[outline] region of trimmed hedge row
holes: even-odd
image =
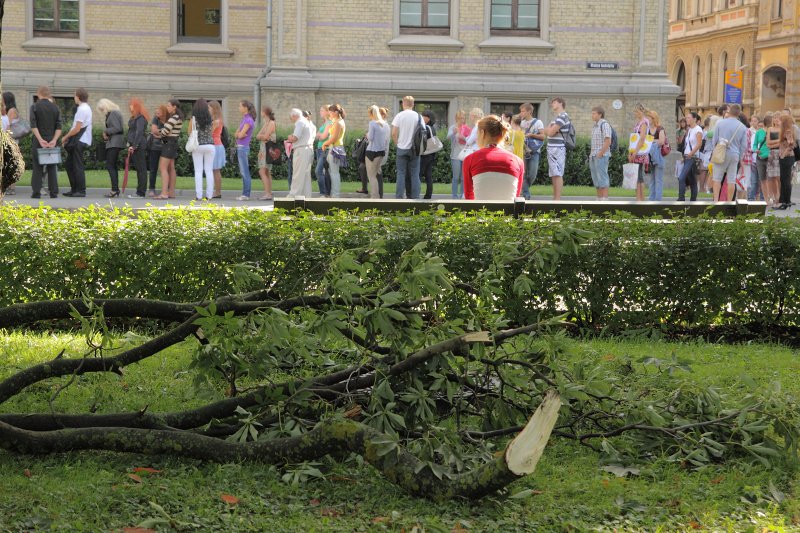
[[[437,216],[355,216],[348,214],[326,217],[234,209],[128,212],[90,208],[74,212],[43,209],[0,207],[0,304],[75,297],[82,293],[99,297],[133,297],[192,301],[234,290],[227,266],[250,261],[280,292],[293,290],[299,278],[320,279],[331,257],[345,249],[364,246],[376,239],[385,239],[388,253],[379,259],[385,272],[395,266],[401,253],[420,241],[446,260],[450,269],[466,283],[491,266],[493,252],[505,246],[546,239],[567,226],[590,231],[593,236],[578,249],[577,255],[563,258],[552,272],[538,275],[529,261],[512,264],[499,282],[510,288],[519,283],[527,287],[520,294],[497,301],[514,320],[521,323],[570,310],[574,321],[583,327],[621,329],[633,327],[734,325],[755,322],[797,326],[800,309],[800,226],[793,221],[771,217],[760,221],[693,219],[656,222],[624,217],[516,220],[494,214]],[[317,290],[313,283],[302,289]]]
[[[565,185],[592,185],[588,162],[590,147],[589,139],[578,137],[576,149],[568,152],[566,162]],[[452,174],[449,157],[450,142],[443,138],[444,148],[437,156],[433,172],[434,182],[450,183]],[[621,145],[613,154],[609,166],[609,173],[612,186],[619,186],[622,182],[622,165],[627,162],[626,147]],[[190,154],[181,149],[176,163],[176,171],[179,176],[190,176],[194,174],[192,159]],[[395,148],[392,143],[384,172],[389,182],[393,182],[396,175],[395,164]],[[222,172],[223,178],[240,179],[237,161],[229,156],[228,161]],[[105,162],[96,160],[94,149],[89,149],[86,155],[86,168],[90,170],[105,170]],[[540,161],[537,183],[550,183],[548,175],[545,148],[543,148]],[[31,135],[20,141],[20,147],[26,162],[26,168],[31,168]],[[349,167],[341,170],[342,181],[358,181],[357,168],[352,159]],[[257,165],[258,141],[252,140],[249,160],[254,179],[258,179],[256,173]],[[363,131],[353,130],[346,133],[346,144],[351,154],[355,139],[363,135]],[[273,177],[277,179],[286,179],[286,163],[273,166]],[[179,146],[183,147],[188,137],[184,131],[179,140]],[[102,137],[102,130],[95,130],[94,135],[95,142]],[[288,131],[279,132],[279,144],[288,135]],[[124,158],[120,156],[120,165],[124,165]]]

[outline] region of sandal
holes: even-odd
[[[273,197],[272,196],[268,196],[264,195],[258,198],[258,199],[262,201],[272,201],[273,199]]]
[[[169,199],[169,196],[163,195],[156,195],[158,196],[153,196],[152,199],[159,200],[164,200]]]

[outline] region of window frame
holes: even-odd
[[[420,113],[426,109],[432,109],[431,105],[444,105],[446,109],[446,113],[435,112],[437,136],[444,130],[446,132],[452,122],[450,117],[451,111],[453,114],[453,118],[455,113],[452,99],[430,98],[415,98],[414,106],[412,109]],[[403,110],[401,98],[396,99],[397,110],[394,115]],[[418,109],[421,105],[422,109]]]
[[[85,2],[78,1],[79,17],[79,29],[76,35],[69,35],[64,32],[47,31],[40,35],[34,31],[35,22],[34,17],[34,0],[25,0],[25,41],[21,43],[22,49],[28,52],[86,53],[92,48],[85,42],[86,28]]]
[[[78,9],[78,29],[74,31],[69,31],[57,29],[53,30],[46,30],[36,29],[36,6],[37,0],[31,2],[33,28],[32,26],[33,37],[43,37],[71,39],[80,39],[81,9],[81,2],[74,0],[66,0],[76,2]],[[56,28],[60,28],[60,22],[61,4],[63,0],[53,0],[53,18]]]
[[[402,16],[402,6],[403,2],[408,2],[417,1],[420,3],[421,15],[421,26],[404,26],[400,23],[398,32],[402,35],[450,35],[451,31],[452,17],[452,6],[451,1],[447,1],[448,12],[447,17],[448,17],[447,26],[427,26],[425,23],[428,17],[428,9],[430,0],[400,0],[399,5],[400,13],[399,17]]]
[[[219,0],[220,3],[219,12],[220,19],[219,24],[219,37],[196,37],[180,35],[185,27],[185,16],[186,4],[191,5],[191,1],[181,0],[177,0],[176,6],[177,8],[176,14],[177,18],[176,23],[176,32],[175,39],[177,43],[186,44],[222,44],[222,29],[227,23],[226,18],[227,14],[223,9],[223,0]]]
[[[220,35],[219,42],[199,42],[195,40],[182,40],[179,35],[180,31],[179,22],[180,8],[179,3],[183,0],[170,0],[170,38],[171,46],[166,49],[166,54],[174,56],[215,57],[231,57],[235,52],[228,47],[230,20],[229,0],[220,0]]]
[[[491,36],[532,36],[537,37],[541,35],[541,26],[542,4],[541,0],[537,0],[537,27],[534,29],[522,29],[518,28],[519,5],[520,0],[511,0],[511,11],[512,28],[496,28],[491,26],[492,14],[491,15],[495,0],[489,0],[489,18],[488,23]]]

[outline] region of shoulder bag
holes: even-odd
[[[186,151],[190,153],[194,151],[199,147],[198,133],[195,119],[196,118],[192,117],[191,122],[192,130],[185,146]]]

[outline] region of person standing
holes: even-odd
[[[678,180],[679,190],[678,201],[685,201],[685,192],[687,184],[691,190],[690,201],[696,201],[698,192],[696,173],[698,164],[698,153],[702,145],[703,135],[702,129],[698,124],[700,120],[700,116],[695,112],[690,112],[685,116],[688,130],[685,139],[683,156],[684,162]]]
[[[266,144],[268,141],[273,143],[276,142],[276,126],[274,113],[271,107],[262,105],[261,114],[262,126],[255,138],[259,141],[259,151],[257,159],[259,174],[264,190],[264,194],[258,199],[264,201],[273,200],[272,189],[272,163],[267,162],[267,149]]]
[[[525,134],[525,143],[528,150],[528,155],[524,158],[525,166],[525,182],[523,185],[522,193],[525,199],[530,199],[530,188],[535,182],[537,178],[540,162],[541,149],[544,143],[545,136],[543,132],[544,126],[541,120],[533,116],[534,106],[530,103],[525,103],[520,106],[521,127]]]
[[[214,189],[213,166],[215,148],[212,133],[213,122],[207,100],[200,98],[193,104],[189,133],[190,135],[196,128],[197,132],[198,146],[191,152],[193,161],[195,184],[195,200],[210,200],[213,196]],[[205,195],[203,189],[203,178],[204,174],[206,180]]]
[[[160,131],[164,126],[169,117],[166,105],[163,104],[157,107],[151,122],[149,139],[147,145],[148,152],[147,152],[149,175],[149,195],[152,199],[157,195],[156,190],[156,183],[159,170],[159,164],[163,147]]]
[[[436,161],[437,153],[435,152],[430,154],[421,155],[420,160],[420,180],[424,177],[426,185],[426,189],[423,199],[431,199],[433,191],[433,169]],[[431,110],[427,109],[421,113],[425,127],[425,137],[426,141],[423,145],[422,150],[424,153],[425,144],[429,138],[436,137],[436,131],[435,126],[436,120],[435,115]]]
[[[649,151],[645,151],[646,143],[646,137],[650,129],[650,124],[645,115],[647,110],[642,104],[637,104],[634,108],[635,125],[631,134],[637,136],[636,144],[632,142],[629,144],[628,163],[638,163],[638,174],[636,190],[636,201],[644,201],[644,175],[649,169],[650,162],[649,155]]]
[[[340,168],[346,168],[347,164],[347,160],[344,148],[344,137],[346,129],[345,118],[345,110],[338,104],[332,104],[329,108],[329,117],[332,123],[330,134],[328,138],[323,144],[323,150],[328,149],[327,159],[331,182],[330,196],[337,199],[340,195],[341,178],[340,175]]]
[[[57,177],[57,165],[53,164],[43,165],[39,164],[38,153],[38,148],[55,148],[62,134],[62,126],[60,110],[52,100],[51,89],[47,86],[40,86],[37,91],[38,100],[31,106],[30,115],[30,121],[33,138],[31,143],[32,151],[32,175],[31,179],[32,191],[31,198],[41,198],[41,193],[43,173],[47,171],[49,196],[57,199],[59,191]]]
[[[318,184],[319,192],[322,197],[330,197],[330,177],[326,168],[326,155],[322,147],[325,141],[329,136],[332,123],[329,117],[328,109],[329,105],[322,105],[319,110],[320,120],[321,124],[317,133],[316,155],[317,159],[315,170],[315,174]]]
[[[727,174],[727,199],[734,199],[735,189],[735,181],[738,174],[738,169],[747,148],[747,137],[746,133],[747,127],[738,119],[742,108],[737,104],[731,104],[726,111],[725,117],[717,122],[711,141],[712,152],[719,143],[726,143],[727,147],[724,162],[712,164],[712,184],[715,203],[720,200],[720,193],[723,179]]]
[[[2,92],[2,98],[3,110],[2,119],[3,124],[2,129],[7,130],[11,133],[11,126],[19,120],[19,117],[14,92]],[[16,184],[11,184],[8,188],[5,193],[6,196],[11,196],[16,194]],[[20,142],[16,139],[12,136],[16,142]]]
[[[552,181],[553,195],[553,200],[560,200],[563,187],[563,181],[566,159],[566,145],[565,138],[569,131],[570,122],[570,118],[565,109],[566,106],[565,101],[562,97],[554,97],[551,102],[551,109],[555,116],[554,120],[545,128],[543,132],[547,137],[548,173]]]
[[[237,153],[237,159],[243,183],[243,187],[242,194],[236,199],[242,201],[249,201],[251,192],[251,177],[249,165],[249,160],[250,144],[254,129],[257,115],[255,108],[252,103],[246,100],[242,100],[239,106],[239,110],[242,117],[239,127],[235,133]]]
[[[420,192],[420,155],[415,153],[413,145],[415,131],[423,124],[420,116],[414,109],[414,98],[406,95],[402,100],[403,110],[392,119],[392,139],[397,147],[396,154],[396,198],[418,199]]]
[[[225,147],[222,141],[222,133],[225,126],[221,107],[219,101],[213,100],[209,103],[209,107],[212,119],[212,136],[214,144],[214,158],[212,167],[213,171],[214,181],[213,198],[221,198],[221,179],[222,181],[221,171],[224,167],[226,163],[226,152]]]
[[[795,162],[794,151],[797,141],[794,129],[794,120],[790,114],[785,113],[780,116],[780,139],[779,150],[780,182],[778,206],[776,209],[785,210],[789,208],[791,204],[792,180],[792,173]]]
[[[74,95],[74,101],[78,105],[72,127],[62,138],[62,143],[67,153],[67,158],[65,164],[71,190],[63,193],[63,196],[74,197],[86,197],[86,189],[84,158],[84,150],[92,144],[92,110],[88,103],[88,92],[83,88],[78,88]]]
[[[451,190],[451,195],[453,199],[459,199],[463,197],[462,161],[458,156],[466,144],[466,136],[462,133],[465,127],[466,115],[463,110],[457,110],[455,114],[455,123],[449,127],[447,137],[450,142],[450,159],[452,175]]]
[[[650,201],[661,201],[663,197],[663,180],[666,160],[662,152],[663,146],[668,143],[666,133],[660,122],[660,117],[656,111],[649,109],[646,113],[646,117],[650,125],[650,134],[654,137],[649,154],[650,166],[653,176],[653,181],[648,199]]]
[[[128,124],[127,147],[127,156],[129,159],[129,168],[136,168],[137,176],[136,198],[145,198],[148,183],[146,153],[147,138],[146,133],[149,117],[142,101],[138,98],[132,98],[129,103],[130,118]]]
[[[314,127],[308,120],[303,117],[303,112],[299,109],[295,108],[290,111],[290,117],[295,126],[293,132],[287,139],[293,146],[292,150],[294,155],[293,162],[293,181],[288,196],[291,197],[304,196],[308,198],[312,197],[311,171],[314,155],[313,144],[316,132]]]
[[[180,106],[180,102],[176,99],[170,99],[166,105],[169,117],[164,126],[159,132],[162,142],[162,150],[159,162],[159,167],[162,180],[162,190],[160,195],[153,197],[160,200],[175,198],[176,173],[175,166],[175,162],[179,153],[178,139],[182,129],[184,116]]]
[[[592,130],[589,163],[590,172],[598,200],[603,201],[608,200],[608,196],[610,181],[608,173],[608,168],[610,156],[610,147],[612,134],[610,125],[605,119],[605,109],[601,106],[595,106],[592,110],[591,115],[594,125]]]
[[[509,201],[521,195],[524,179],[524,164],[522,160],[511,152],[500,147],[509,132],[509,125],[493,114],[478,121],[477,145],[479,149],[466,157],[463,162],[464,187],[465,199],[470,200],[476,200],[473,179],[483,173],[498,173],[515,177],[514,190]]]
[[[749,182],[748,181],[747,197],[748,201],[754,201],[758,198],[763,196],[761,193],[760,180],[757,168],[757,154],[755,148],[756,135],[760,128],[761,121],[757,115],[752,114],[749,121],[750,126],[748,130],[748,137],[749,141],[747,154],[744,159],[750,159]]]
[[[383,160],[386,156],[385,148],[390,134],[388,125],[382,117],[380,110],[375,104],[368,109],[368,116],[370,120],[368,128],[367,137],[368,143],[365,154],[365,163],[368,180],[368,192],[370,198],[382,198],[382,180],[379,182],[378,178]]]
[[[102,134],[105,145],[105,164],[110,179],[111,191],[105,194],[105,197],[112,198],[119,196],[118,166],[118,160],[120,151],[124,148],[123,123],[122,115],[119,110],[119,106],[109,99],[103,98],[98,101],[96,108],[99,114],[105,117],[104,129]]]

